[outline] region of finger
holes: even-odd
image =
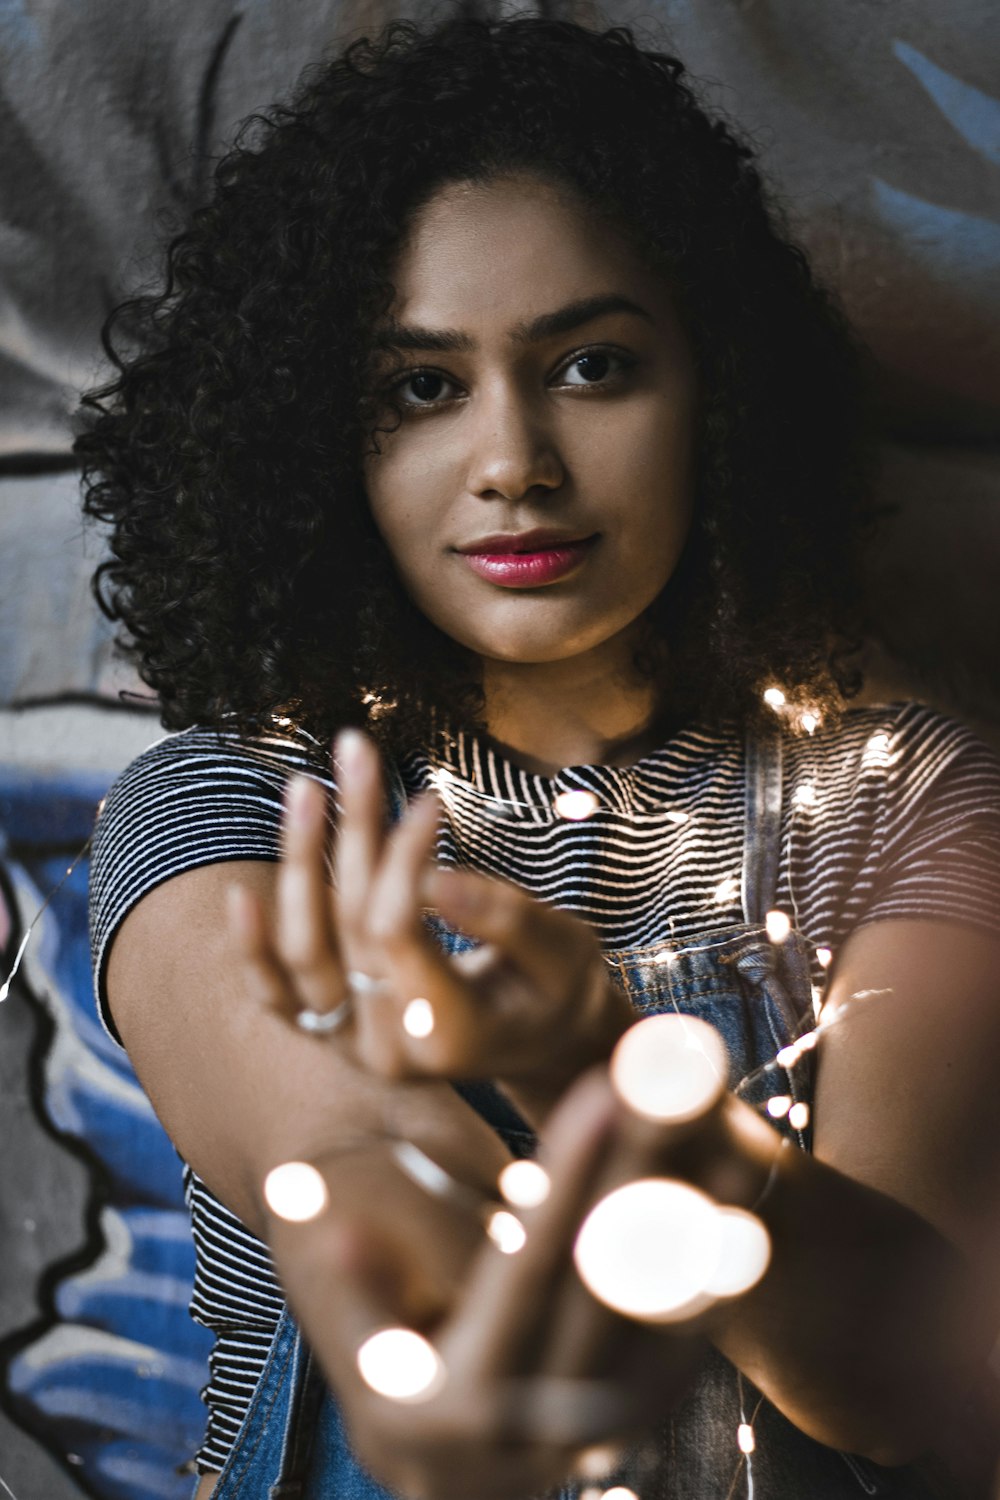
[[[334,902],[338,929],[348,967],[367,970],[373,960],[367,945],[367,920],[370,909],[372,887],[385,843],[385,809],[380,762],[377,750],[370,740],[358,730],[345,730],[338,736],[335,747],[335,773],[340,794],[341,810],[334,850]]]
[[[327,800],[323,787],[309,777],[296,776],[289,783],[282,826],[283,852],[276,889],[276,930],[280,958],[291,978],[300,1004],[319,1012],[329,1011],[345,999],[346,987],[335,935],[326,880]]]
[[[485,1249],[464,1293],[459,1312],[448,1328],[446,1348],[448,1357],[456,1350],[463,1368],[483,1383],[544,1369],[548,1314],[557,1288],[567,1278],[577,1278],[572,1256],[577,1226],[591,1199],[591,1184],[611,1146],[616,1104],[603,1070],[595,1070],[577,1083],[550,1118],[542,1160],[553,1185],[543,1205],[522,1215],[528,1235],[522,1250],[507,1257],[491,1248]],[[601,1315],[610,1321],[614,1315],[603,1309]]]
[[[363,1383],[359,1378],[358,1354],[376,1333],[387,1328],[415,1328],[426,1302],[414,1285],[413,1270],[402,1250],[372,1225],[328,1212],[323,1224],[311,1230],[312,1244],[292,1244],[297,1229],[283,1224],[276,1228],[274,1249],[282,1268],[282,1278],[293,1312],[306,1318],[310,1342],[330,1378],[345,1390],[357,1390]],[[316,1316],[316,1285],[318,1278],[325,1290],[324,1317]]]
[[[578,978],[598,951],[595,937],[585,925],[569,914],[542,903],[517,886],[470,871],[436,869],[427,873],[422,892],[445,918],[473,936],[494,945],[545,992],[561,997],[573,990]]]
[[[516,886],[468,871],[433,870],[424,877],[423,891],[445,918],[482,942],[473,955],[460,955],[455,967],[471,979],[478,955],[487,954],[508,971],[493,1006],[480,1021],[482,1041],[475,1068],[466,1066],[466,1077],[487,1073],[519,1086],[515,1102],[527,1119],[543,1120],[553,1100],[563,1092],[567,1084],[594,1062],[605,1059],[635,1018],[627,996],[613,983],[593,932],[575,917],[538,901]]]
[[[536,1067],[537,1047],[553,1030],[566,1026],[564,1055],[569,1078],[606,1055],[635,1018],[626,995],[613,984],[594,934],[580,919],[536,900],[518,887],[468,871],[431,871],[424,887],[445,918],[499,952],[526,981],[519,994],[532,1002],[519,1013],[503,1016],[502,1035],[509,1064],[514,1071]],[[538,1004],[538,997],[549,999],[548,1009]],[[507,993],[518,994],[512,985]]]
[[[386,841],[381,864],[372,888],[372,900],[368,920],[369,931],[381,950],[392,956],[395,950],[408,951],[415,939],[426,931],[421,920],[422,904],[420,889],[425,871],[433,852],[441,811],[441,802],[438,793],[432,791],[424,793],[413,802]]]
[[[640,1325],[599,1303],[578,1277],[565,1277],[553,1294],[544,1356],[540,1363],[543,1373],[553,1378],[579,1378],[597,1371],[619,1379],[642,1394],[643,1389],[655,1389],[661,1411],[669,1404],[668,1395],[671,1383],[683,1383],[705,1347],[705,1308],[700,1304],[689,1319],[667,1325]],[[629,1398],[635,1403],[635,1390]]]
[[[228,929],[240,969],[241,987],[246,998],[253,1003],[291,1015],[296,1010],[291,979],[285,971],[271,943],[262,905],[255,893],[234,883],[227,890],[226,914]]]
[[[650,1103],[648,1069],[658,1071],[661,1083],[667,1083],[671,1065],[683,1070],[689,1049],[664,1047],[665,1037],[642,1037],[644,1029],[668,1026],[672,1043],[677,1025],[697,1026],[697,1022],[677,1023],[670,1021],[639,1021],[613,1058],[609,1075],[619,1103],[613,1150],[609,1152],[593,1187],[596,1202],[627,1183],[651,1178],[689,1176],[676,1170],[683,1160],[692,1166],[718,1153],[719,1118],[724,1098],[724,1053],[698,1051],[705,1064],[672,1101],[659,1097],[655,1103],[683,1103],[677,1118],[653,1118],[638,1107]],[[591,1367],[606,1369],[616,1350],[623,1351],[650,1336],[631,1329],[625,1320],[617,1332],[599,1315],[597,1303],[582,1284],[568,1280],[560,1287],[553,1313],[547,1368],[553,1373]],[[706,1295],[694,1298],[660,1338],[661,1383],[686,1379],[693,1353],[702,1347],[701,1333],[714,1299]]]
[[[374,995],[359,1026],[359,1046],[370,1067],[376,1050],[381,1057],[391,1056],[397,1071],[414,1076],[454,1076],[456,1071],[473,1070],[490,1056],[490,1016],[469,985],[427,931],[422,919],[420,885],[433,851],[441,804],[435,793],[419,798],[388,840],[379,874],[372,890],[369,935],[391,989],[391,999]],[[421,1000],[428,1025],[415,1029],[408,1024],[414,1000]]]

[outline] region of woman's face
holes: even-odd
[[[570,191],[525,174],[484,184],[456,183],[441,189],[417,215],[394,273],[393,339],[382,369],[404,414],[398,430],[380,437],[381,456],[366,458],[366,487],[375,521],[414,602],[437,627],[482,658],[525,664],[562,661],[617,641],[628,649],[632,627],[671,577],[687,537],[692,510],[695,383],[691,354],[664,281],[645,266],[622,237],[590,213]]]

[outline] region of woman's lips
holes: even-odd
[[[505,587],[530,587],[550,583],[567,575],[579,565],[598,537],[594,536],[575,542],[563,543],[529,552],[479,553],[460,553],[463,560],[480,576],[495,584]]]

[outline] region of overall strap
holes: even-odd
[[[752,727],[747,733],[745,751],[745,829],[741,892],[745,921],[752,926],[762,925],[776,898],[780,852],[782,784],[782,744],[780,724],[776,720],[771,723]]]
[[[297,1500],[302,1494],[309,1467],[316,1427],[326,1387],[312,1355],[300,1332],[296,1332],[296,1337],[289,1404],[283,1439],[279,1474],[276,1482],[269,1491],[269,1500]]]

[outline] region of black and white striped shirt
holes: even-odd
[[[551,779],[523,771],[480,741],[462,735],[440,756],[414,750],[399,765],[408,795],[436,784],[447,812],[438,840],[437,861],[503,877],[590,922],[608,951],[672,940],[679,943],[740,921],[744,788],[742,737],[736,731],[692,726],[629,768],[573,766]],[[885,919],[924,916],[1000,931],[1000,761],[963,727],[920,705],[854,709],[838,724],[786,742],[781,856],[777,903],[812,942],[835,950],[858,925]],[[96,831],[91,870],[91,934],[98,1004],[113,1036],[104,983],[110,943],[127,913],[155,886],[184,871],[215,862],[278,858],[282,792],[289,773],[306,770],[333,786],[322,756],[306,737],[276,732],[242,745],[235,736],[197,728],[166,737],[135,759],[108,793]],[[186,1181],[198,1259],[191,1314],[217,1336],[205,1396],[210,1422],[198,1460],[201,1470],[221,1468],[242,1420],[283,1306],[267,1251],[188,1169]],[[593,814],[577,822],[559,814],[561,792],[588,791],[597,799]]]

